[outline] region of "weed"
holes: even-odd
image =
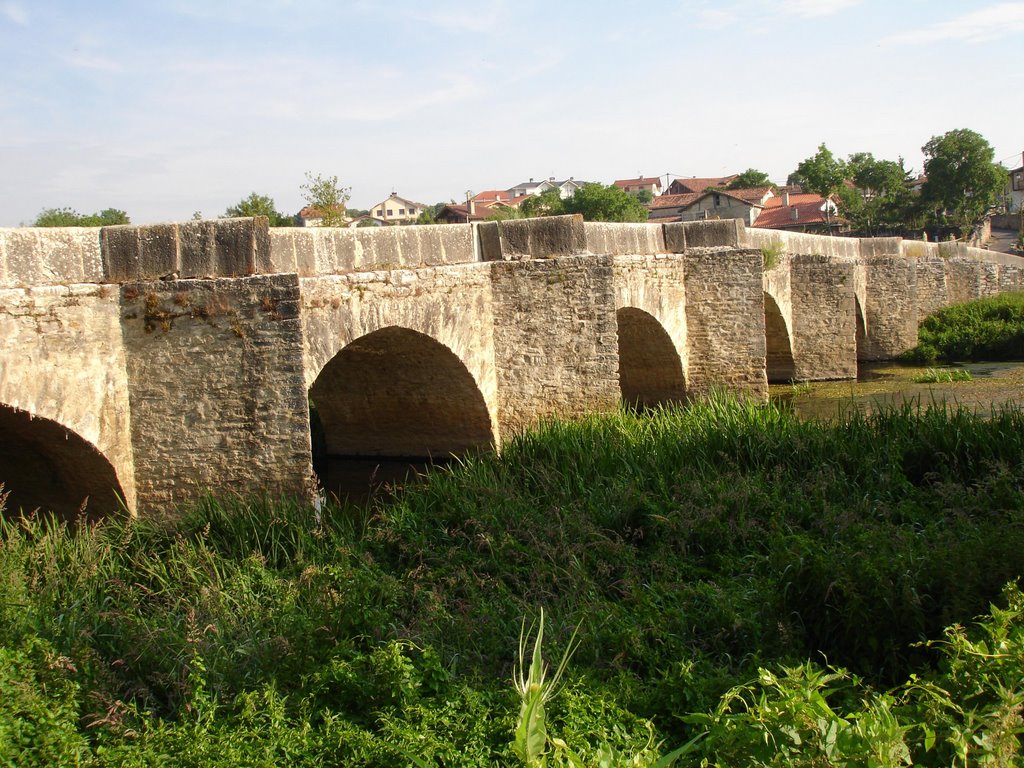
[[[928,368],[924,373],[913,377],[914,383],[947,383],[973,381],[973,377],[968,370],[961,368],[944,368],[940,369],[932,368]]]
[[[785,244],[780,240],[776,238],[770,243],[761,247],[761,252],[763,259],[764,270],[769,271],[775,268],[780,262],[781,257],[785,251]]]

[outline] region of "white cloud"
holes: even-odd
[[[957,40],[970,43],[986,42],[1012,34],[1024,32],[1024,2],[1006,2],[968,13],[953,19],[889,37],[885,42],[903,44],[920,44],[951,40]]]
[[[716,8],[707,8],[698,12],[698,26],[707,29],[722,29],[731,26],[737,22],[739,18],[735,10]]]
[[[783,0],[780,7],[783,12],[807,18],[826,16],[834,14],[844,9],[858,5],[863,0]]]
[[[29,16],[27,11],[22,4],[11,0],[0,5],[0,12],[12,22],[21,26],[28,26],[29,22]]]
[[[93,54],[76,52],[67,57],[65,61],[74,68],[99,71],[103,72],[118,73],[124,71],[123,66],[114,60],[107,57]]]

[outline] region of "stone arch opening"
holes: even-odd
[[[40,510],[54,513],[60,520],[71,523],[83,520],[93,522],[107,515],[124,511],[123,492],[114,467],[96,447],[59,423],[4,404],[0,404],[0,479],[7,497],[4,516],[10,518]]]
[[[792,381],[795,377],[795,366],[792,350],[790,335],[783,315],[775,299],[768,293],[764,292],[765,335],[766,345],[766,370],[768,383],[782,383]]]
[[[868,352],[868,344],[865,318],[859,297],[855,297],[856,329],[856,359],[858,363],[865,360]]]
[[[483,396],[472,374],[454,352],[428,335],[402,327],[390,326],[362,336],[341,349],[324,367],[310,389],[311,416],[314,447],[314,465],[325,489],[338,495],[361,496],[360,486],[370,487],[407,476],[410,469],[493,447],[494,439],[489,413]]]
[[[635,308],[628,307],[617,310],[617,321],[620,389],[623,402],[629,406],[641,408],[685,402],[686,394],[685,378],[680,357],[670,336],[658,320],[647,312]]]

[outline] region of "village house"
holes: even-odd
[[[423,204],[400,197],[393,191],[389,198],[373,206],[369,210],[370,216],[386,224],[407,224],[414,223],[427,206]]]
[[[698,194],[702,193],[709,187],[715,187],[724,188],[738,177],[738,173],[733,175],[722,177],[703,177],[677,178],[670,183],[668,190],[666,194],[670,195],[689,194]]]
[[[652,198],[659,196],[662,190],[661,180],[658,177],[652,178],[640,175],[640,178],[619,180],[614,181],[614,186],[619,188],[627,193],[638,197],[645,192],[649,193]]]

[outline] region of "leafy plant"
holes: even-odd
[[[973,377],[968,370],[961,368],[945,368],[941,369],[929,368],[922,374],[913,377],[914,383],[950,383],[968,381],[972,381]]]

